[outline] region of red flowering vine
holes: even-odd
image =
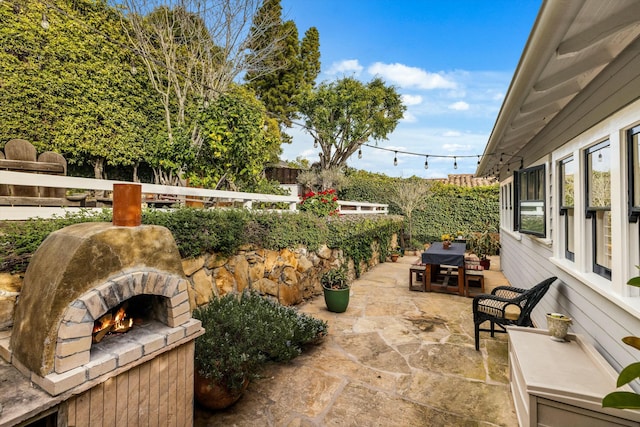
[[[311,191],[303,195],[301,201],[298,206],[300,210],[310,212],[318,216],[323,217],[337,215],[339,214],[339,207],[335,189],[327,189],[316,193]]]

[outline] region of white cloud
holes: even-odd
[[[417,117],[415,115],[408,111],[405,111],[401,120],[402,121],[408,123],[414,123],[418,121]]]
[[[363,71],[363,66],[359,64],[358,59],[353,59],[349,60],[345,60],[338,62],[333,63],[329,69],[326,73],[330,75],[343,74],[353,74],[358,75]]]
[[[452,104],[450,104],[448,108],[453,110],[460,111],[465,111],[469,109],[469,104],[463,101],[459,101]]]
[[[456,82],[446,79],[442,74],[430,73],[419,68],[407,66],[399,63],[389,64],[385,64],[380,62],[376,62],[368,68],[368,72],[373,75],[377,75],[402,87],[413,87],[426,90],[433,89],[456,89]]]
[[[423,97],[419,95],[413,95],[405,94],[401,96],[403,104],[406,106],[418,105],[422,103],[423,99]]]
[[[447,131],[443,133],[444,138],[445,137],[458,137],[462,135],[461,132],[457,131]]]

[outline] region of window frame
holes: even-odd
[[[640,199],[637,206],[634,203],[636,187],[635,180],[635,173],[636,169],[640,172],[640,125],[628,129],[626,133],[627,145],[628,197],[628,219],[630,223],[637,223],[640,216]],[[638,135],[638,144],[634,144],[634,135]],[[637,169],[635,162],[637,158],[639,164]]]
[[[514,224],[515,228],[518,232],[544,238],[547,233],[547,222],[546,179],[546,167],[544,163],[539,165],[533,166],[528,168],[519,170],[514,172],[514,190],[515,194],[514,207]],[[523,201],[528,202],[536,202],[542,204],[542,232],[535,230],[531,230],[523,228],[522,219],[522,205]],[[529,194],[532,185],[534,185],[543,193],[539,195],[542,198],[535,198],[529,199],[528,193],[525,200],[522,197],[522,188],[525,177],[527,181],[525,185]],[[529,178],[534,171],[538,182],[530,183]]]
[[[559,168],[559,186],[559,200],[560,202],[559,215],[564,217],[564,234],[563,238],[564,242],[564,254],[565,258],[571,261],[575,261],[575,252],[569,250],[570,236],[574,239],[574,246],[575,244],[575,231],[572,227],[571,220],[569,213],[570,208],[573,212],[573,218],[575,222],[575,180],[577,176],[577,167],[574,172],[574,176],[573,205],[565,205],[565,168],[568,163],[577,161],[572,155],[563,159],[558,162]],[[578,164],[577,163],[573,163],[574,167]]]
[[[598,213],[607,212],[611,215],[611,200],[608,207],[600,206],[591,206],[591,188],[590,188],[592,168],[589,156],[594,153],[602,149],[607,148],[611,149],[611,141],[608,139],[585,148],[584,153],[584,176],[585,218],[591,221],[591,243],[592,271],[608,280],[611,280],[612,274],[612,269],[597,263],[598,247],[597,235],[598,229]],[[609,164],[609,172],[611,172],[611,167]]]

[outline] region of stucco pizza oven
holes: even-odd
[[[134,402],[136,412],[162,414],[162,402],[173,402],[173,415],[170,407],[164,409],[167,417],[176,417],[177,407],[183,408],[185,420],[189,424],[193,402],[193,342],[203,331],[199,321],[191,317],[191,310],[180,256],[171,232],[161,226],[143,225],[130,227],[116,226],[109,223],[84,223],[70,226],[52,233],[36,251],[25,274],[23,288],[16,309],[9,347],[3,354],[17,369],[51,395],[75,399],[72,403],[93,404],[93,399],[80,401],[81,392],[94,393],[97,385],[104,389],[110,384],[133,384],[133,380],[119,381],[119,377],[128,375],[128,371],[135,368],[135,386],[117,391],[112,409],[95,408],[91,411],[114,412],[108,416],[123,416],[116,406],[127,405],[133,391],[141,396],[156,396],[145,410],[139,401]],[[95,327],[117,308],[122,307],[135,314],[127,333],[102,336],[96,341]],[[139,376],[145,373],[147,379],[143,382]],[[64,408],[71,408],[71,403],[65,402]],[[118,404],[117,399],[126,400]]]

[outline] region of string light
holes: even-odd
[[[478,156],[477,166],[478,165],[479,167],[480,163],[480,156]]]
[[[42,15],[42,19],[40,24],[41,26],[44,30],[48,30],[50,27],[50,25],[48,21],[45,13],[43,11]]]
[[[424,168],[427,169],[429,168],[428,160],[428,156],[425,156],[425,159]]]
[[[317,140],[314,140],[314,148],[317,148],[318,147],[318,143]]]
[[[361,159],[362,159],[362,152],[361,147],[358,152],[358,158]]]
[[[521,159],[520,162],[520,169],[523,169],[523,159]]]
[[[504,153],[501,153],[499,160],[499,163],[502,163],[503,161],[503,157]]]
[[[454,157],[454,169],[457,169],[458,167],[457,163],[457,159],[458,158]]]
[[[393,161],[394,166],[397,166],[398,162],[397,157],[397,151],[393,152],[395,153],[394,158],[394,163]]]

